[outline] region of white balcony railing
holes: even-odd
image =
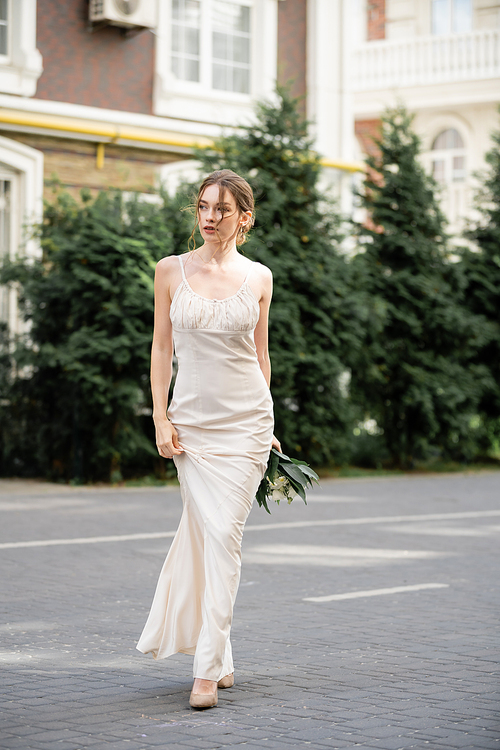
[[[493,78],[500,76],[500,28],[445,36],[419,36],[392,41],[372,41],[354,50],[354,67],[352,85],[353,91],[365,91]]]

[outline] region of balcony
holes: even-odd
[[[353,51],[353,75],[351,81],[353,92],[364,92],[417,86],[470,81],[500,77],[500,29],[493,29],[443,36],[420,36],[398,40],[371,41]]]

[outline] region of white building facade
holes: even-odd
[[[312,132],[325,168],[325,183],[333,184],[345,212],[353,211],[352,187],[384,108],[401,100],[415,116],[414,125],[423,142],[425,163],[443,186],[443,203],[453,231],[459,232],[470,212],[474,173],[484,167],[484,153],[491,147],[490,132],[499,126],[500,78],[500,0],[138,0],[134,3],[45,0],[1,0],[0,5],[0,256],[37,252],[35,243],[23,234],[23,226],[40,219],[43,193],[50,198],[50,181],[55,174],[64,188],[77,193],[82,186],[94,191],[111,186],[127,190],[154,191],[162,178],[173,186],[183,174],[192,175],[192,149],[195,144],[208,144],[223,131],[251,122],[255,101],[273,96],[276,80],[292,82],[293,93],[304,96],[304,112],[312,122]],[[16,330],[15,296],[0,289],[0,317]],[[92,9],[100,7],[108,14],[104,21],[91,20]]]
[[[471,215],[475,173],[485,168],[484,155],[492,147],[491,132],[500,128],[500,2],[496,0],[386,0],[382,2],[359,0],[350,57],[353,121],[363,144],[363,123],[367,134],[374,125],[384,108],[401,100],[415,116],[414,127],[422,139],[424,163],[442,186],[442,202],[453,232],[460,232],[467,217]],[[385,38],[380,38],[382,22]]]

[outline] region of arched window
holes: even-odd
[[[456,128],[449,128],[440,132],[435,138],[431,147],[431,155],[432,173],[434,177],[441,185],[443,189],[442,204],[445,212],[452,227],[457,227],[465,216],[468,204],[468,194],[466,160],[466,148],[462,137]]]
[[[442,183],[457,182],[464,181],[466,177],[465,148],[463,140],[459,132],[455,128],[450,128],[441,132],[434,140],[431,149],[434,152],[432,156],[432,169],[435,179]]]

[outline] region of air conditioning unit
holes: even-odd
[[[157,0],[90,0],[89,7],[89,20],[93,23],[97,23],[106,22],[112,25],[128,28],[152,28],[157,25],[156,14],[156,8]]]

